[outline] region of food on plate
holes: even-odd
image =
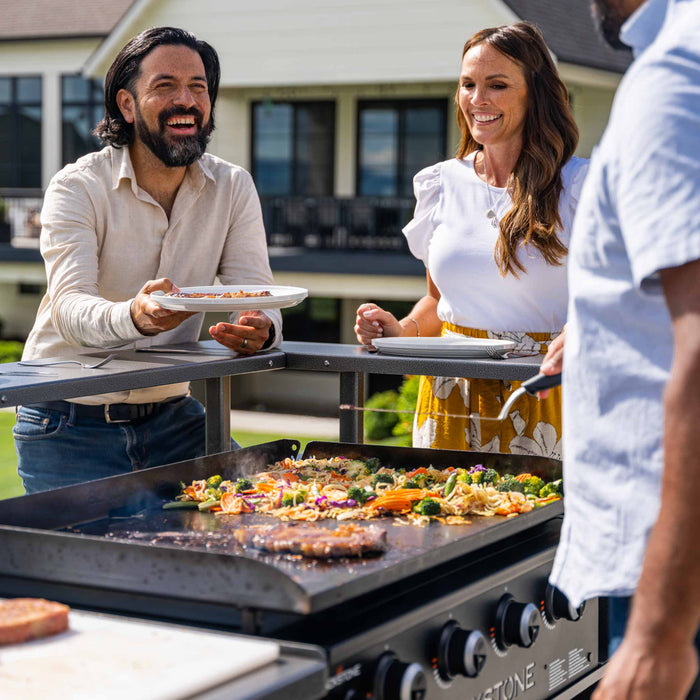
[[[335,530],[317,525],[291,523],[253,528],[245,528],[234,530],[234,536],[239,543],[269,552],[299,554],[309,557],[321,558],[358,557],[368,553],[379,553],[387,550],[386,531],[374,525],[360,525],[353,523],[341,523]]]
[[[458,468],[437,469],[431,466],[414,469],[384,468],[376,458],[361,460],[335,457],[325,459],[283,460],[268,467],[266,471],[235,480],[223,480],[219,475],[187,484],[180,482],[181,493],[173,501],[164,505],[165,509],[190,508],[222,514],[265,514],[287,521],[316,521],[330,518],[340,520],[366,520],[386,516],[399,516],[405,521],[423,526],[434,519],[447,524],[468,524],[467,516],[514,516],[560,499],[563,494],[561,480],[545,483],[539,476],[531,474],[503,474],[479,464],[468,469]]]
[[[269,290],[264,290],[255,292],[239,290],[234,292],[208,293],[204,293],[192,292],[188,293],[184,292],[173,292],[167,293],[163,296],[178,298],[195,298],[218,299],[244,298],[267,297],[273,296]]]
[[[69,607],[59,603],[42,599],[26,598],[17,598],[0,601],[0,645],[16,644],[53,635],[68,629],[68,619]]]

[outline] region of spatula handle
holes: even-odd
[[[521,386],[531,395],[535,396],[538,392],[553,388],[561,384],[561,372],[553,375],[549,375],[539,374],[523,382]]]

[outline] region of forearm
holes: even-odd
[[[440,335],[442,323],[438,317],[437,312],[437,308],[438,300],[432,296],[426,295],[417,302],[409,314],[398,322],[402,328],[402,336],[436,336]]]
[[[89,347],[109,347],[133,341],[142,337],[134,325],[130,313],[130,301],[120,302],[111,302],[102,298],[83,293],[60,294],[53,300],[51,314],[53,325],[64,340],[73,345]]]
[[[677,349],[673,369],[665,394],[664,450],[665,454],[661,506],[657,522],[651,534],[636,595],[629,626],[629,633],[657,643],[667,640],[688,643],[694,638],[700,624],[700,556],[698,552],[697,535],[700,530],[700,511],[697,501],[700,490],[700,457],[698,453],[697,429],[700,424],[700,394],[691,388],[700,386],[700,351],[683,346]]]

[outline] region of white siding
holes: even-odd
[[[459,69],[462,46],[468,37],[481,28],[513,22],[517,17],[499,0],[258,0],[254,3],[237,0],[201,0],[193,5],[192,0],[153,0],[140,6],[141,11],[131,13],[115,32],[104,55],[89,69],[103,74],[119,48],[132,36],[148,26],[179,26],[210,42],[219,53],[222,65],[222,82],[225,86],[338,84],[454,79]]]

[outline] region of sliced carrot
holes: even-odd
[[[523,483],[525,479],[526,479],[532,476],[532,474],[528,473],[524,473],[519,475],[515,476],[516,481]]]
[[[330,472],[333,477],[340,481],[350,481],[350,478],[346,476],[332,470]]]
[[[429,492],[425,489],[393,489],[391,490],[386,490],[382,491],[378,498],[392,497],[396,497],[409,500],[419,500],[425,497]]]
[[[428,472],[426,468],[421,467],[407,473],[405,477],[410,478],[418,474],[428,474]]]
[[[298,481],[299,479],[297,475],[292,472],[285,472],[282,474],[282,478],[284,478],[289,481],[294,482]]]
[[[256,490],[260,492],[270,492],[274,490],[275,490],[275,486],[271,484],[264,482],[259,482],[256,487]]]

